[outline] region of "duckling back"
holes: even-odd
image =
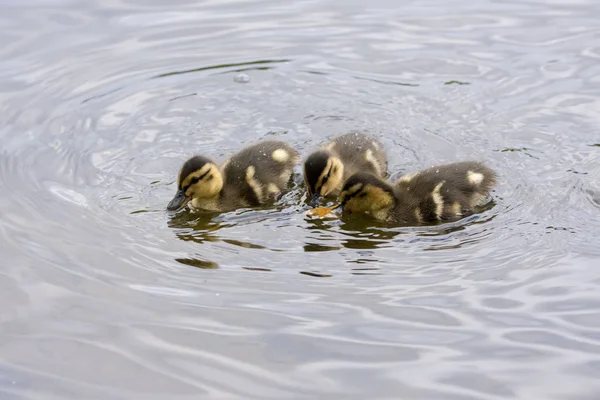
[[[352,131],[337,137],[324,147],[329,151],[338,157],[344,165],[344,180],[358,171],[371,173],[376,176],[383,177],[387,176],[388,161],[383,144],[374,137],[358,131]]]
[[[347,179],[355,173],[360,171],[369,173],[379,177],[387,177],[387,158],[382,144],[374,137],[358,131],[352,131],[337,137],[321,148],[308,156],[304,163],[304,177],[307,191],[316,199],[322,196],[334,196],[338,195]]]
[[[251,206],[258,206],[280,194],[288,183],[294,168],[299,160],[299,153],[284,141],[269,140],[247,146],[226,161],[222,168],[224,183],[220,198],[224,208],[231,208]]]
[[[395,192],[397,203],[394,213],[399,220],[403,220],[421,222],[452,218],[471,213],[476,206],[486,199],[491,189],[495,186],[497,179],[496,173],[481,162],[465,161],[432,167],[415,173],[402,176],[395,183]]]

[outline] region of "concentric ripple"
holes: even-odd
[[[599,5],[591,1],[516,2],[409,1],[334,2],[257,0],[148,2],[138,1],[27,0],[0,4],[0,191],[0,251],[5,260],[0,269],[0,398],[171,399],[401,398],[406,399],[593,399],[600,393],[600,249],[600,174]],[[288,141],[304,155],[336,133],[362,128],[380,137],[388,150],[393,175],[448,161],[473,158],[484,160],[501,174],[491,207],[460,221],[433,226],[395,228],[353,220],[307,220],[300,166],[292,189],[273,206],[210,215],[167,214],[164,208],[174,192],[177,170],[186,157],[199,152],[220,161],[245,144],[268,137]]]

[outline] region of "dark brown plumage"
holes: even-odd
[[[304,163],[304,176],[307,192],[315,198],[338,195],[346,179],[353,174],[360,171],[365,171],[377,176],[383,177],[387,176],[387,158],[382,144],[373,136],[356,131],[351,131],[334,139],[308,156]]]
[[[177,210],[182,208],[189,202],[192,208],[213,211],[228,211],[244,207],[254,207],[259,206],[281,194],[288,183],[294,168],[299,160],[299,153],[286,143],[281,141],[269,140],[247,146],[227,160],[220,168],[211,160],[202,156],[196,156],[185,162],[180,172],[178,183],[178,192],[168,206],[168,210]]]
[[[398,223],[415,224],[449,219],[467,215],[474,211],[474,207],[484,200],[496,183],[496,173],[481,162],[467,161],[437,166],[402,176],[392,185],[370,174],[360,173],[355,174],[346,181],[339,198],[345,213],[366,213],[379,220]]]

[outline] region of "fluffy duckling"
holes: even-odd
[[[454,218],[472,213],[475,206],[479,205],[487,196],[496,183],[496,173],[480,162],[464,161],[430,168],[400,177],[393,186],[379,178],[370,174],[361,172],[353,175],[346,182],[340,195],[340,205],[345,213],[365,213],[381,221],[405,224],[417,224]]]
[[[275,198],[281,193],[288,182],[295,166],[299,160],[299,153],[285,142],[270,140],[250,145],[244,148],[225,162],[220,168],[211,159],[198,155],[191,158],[184,163],[179,173],[177,191],[174,197],[167,206],[168,210],[179,210],[189,203],[192,209],[199,209],[209,211],[230,211],[238,208],[259,206]]]
[[[346,179],[355,173],[360,171],[367,172],[382,178],[387,175],[387,158],[382,144],[375,137],[356,131],[352,131],[335,138],[320,149],[309,155],[304,163],[304,177],[307,190],[311,198],[311,203],[315,203],[320,197],[337,196],[341,190]]]

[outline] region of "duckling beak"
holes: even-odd
[[[171,200],[167,206],[167,210],[172,211],[176,211],[182,208],[189,202],[191,198],[185,194],[184,190],[179,189],[172,200]]]

